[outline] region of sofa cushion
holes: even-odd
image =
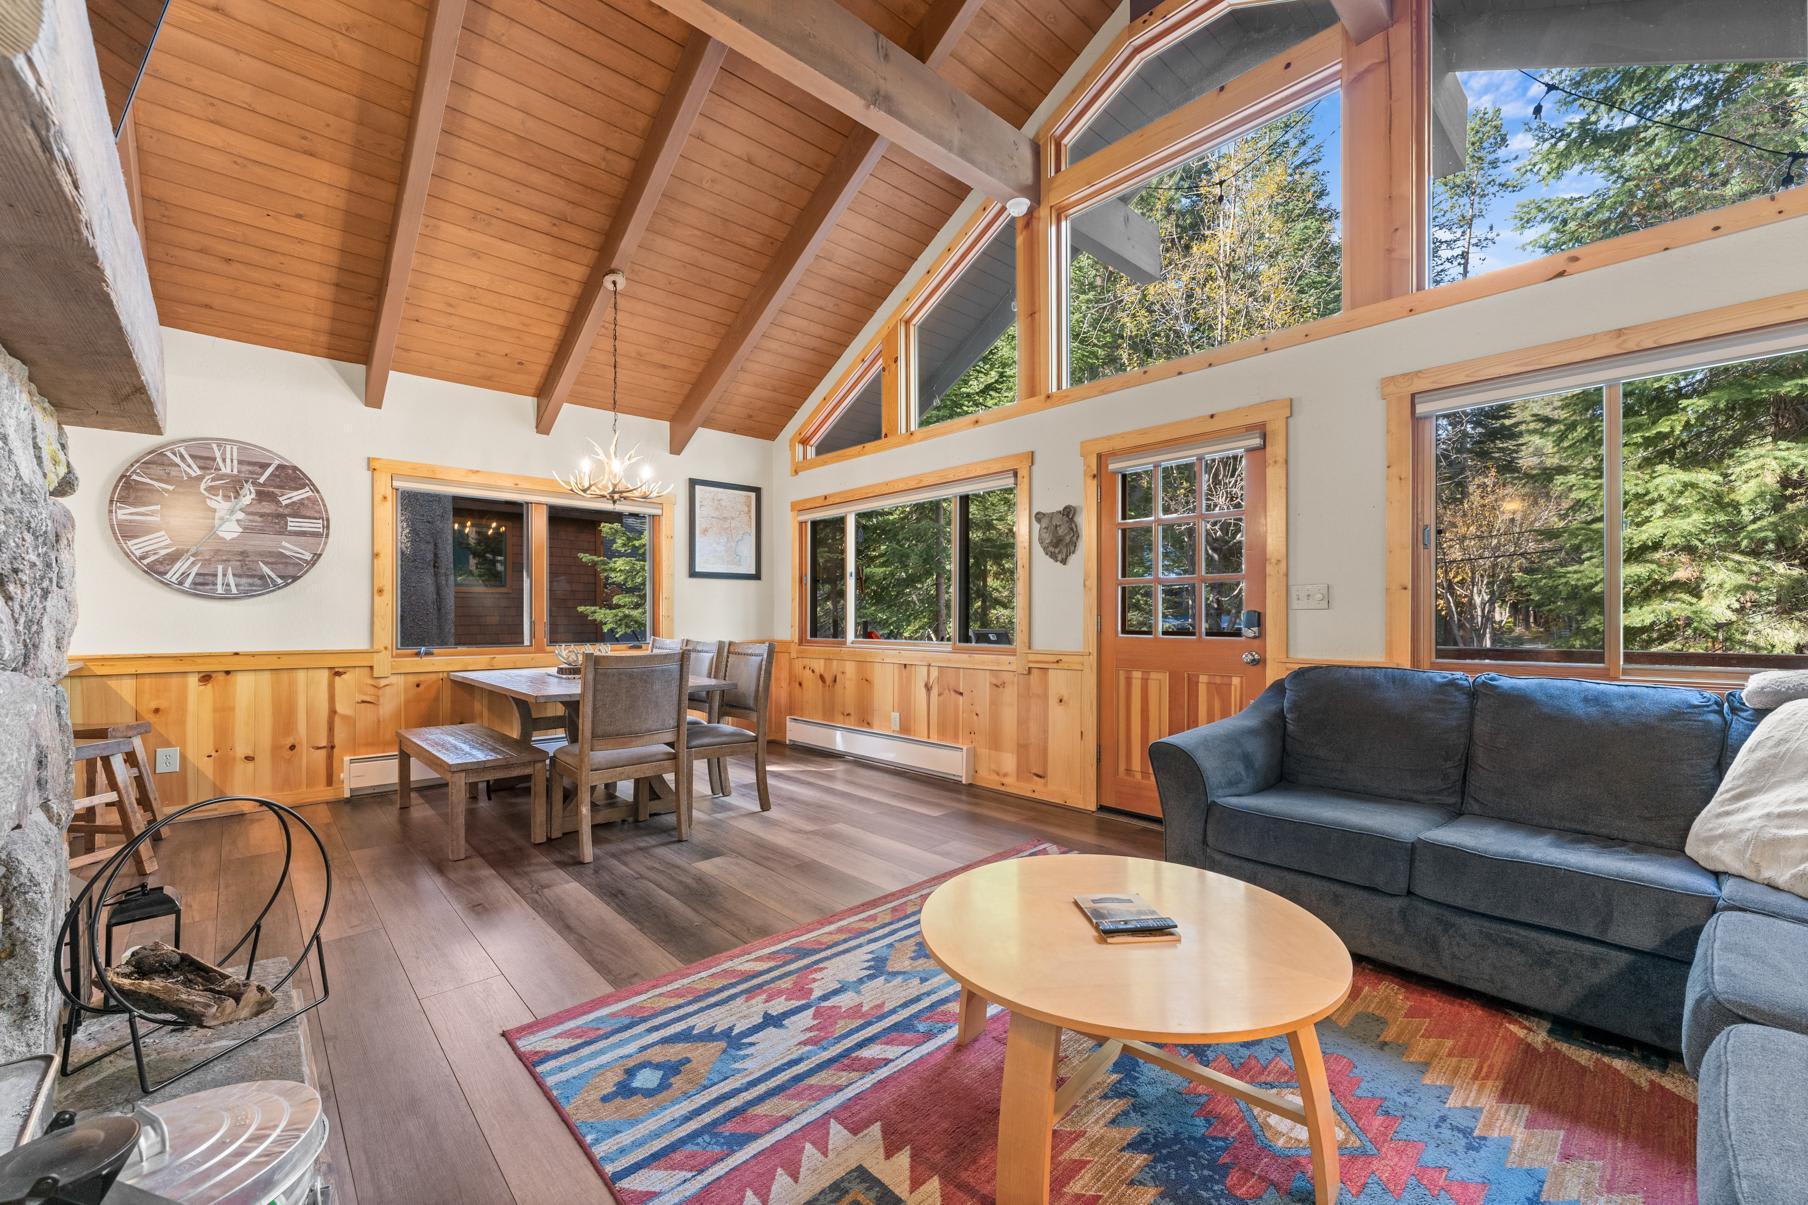
[[[1211,849],[1253,861],[1323,876],[1397,895],[1407,894],[1415,837],[1454,818],[1454,811],[1423,804],[1284,783],[1265,792],[1214,800],[1207,817],[1207,845]]]
[[[1808,899],[1733,874],[1722,874],[1721,879],[1721,899],[1719,907],[1720,911],[1741,911],[1769,915],[1808,926]]]
[[[1803,1119],[1808,1116],[1808,1037],[1757,1025],[1739,1025],[1726,1031],[1707,1054],[1701,1072],[1697,1132],[1697,1199],[1704,1205],[1803,1205],[1808,1199],[1802,1168]]]
[[[1764,718],[1770,714],[1767,710],[1756,709],[1746,702],[1742,691],[1729,691],[1724,698],[1723,704],[1727,719],[1727,733],[1720,767],[1723,775],[1729,768],[1746,741]]]
[[[1412,861],[1411,894],[1448,905],[1686,961],[1690,958],[1699,934],[1714,912],[1718,898],[1718,879],[1678,852],[1475,816],[1464,816],[1420,836]]]
[[[1465,674],[1396,669],[1324,666],[1299,668],[1286,677],[1282,779],[1295,784],[1427,804],[1456,809],[1461,801],[1469,736],[1471,687]]]
[[[1550,678],[1513,678],[1486,673],[1475,680],[1474,718],[1463,812],[1468,814],[1681,851],[1695,816],[1706,806],[1719,782],[1727,723],[1721,699],[1704,691]]]
[[[1808,941],[1808,926],[1754,913],[1721,912],[1703,930],[1690,971],[1684,1005],[1683,1054],[1689,1070],[1698,1074],[1707,1050],[1722,1031],[1738,1023],[1751,1022],[1808,1034]]]

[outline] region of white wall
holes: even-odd
[[[1035,453],[1031,500],[1038,511],[1081,502],[1080,441],[1270,399],[1291,398],[1294,405],[1289,434],[1289,573],[1292,583],[1329,583],[1331,609],[1290,613],[1290,653],[1297,657],[1366,659],[1382,657],[1385,547],[1385,415],[1378,388],[1385,377],[1580,335],[1685,314],[1808,287],[1808,219],[1798,219],[1622,264],[1214,368],[790,476],[786,433],[772,449],[774,486],[768,508],[768,548],[787,548],[789,500],[1027,450]],[[1037,550],[1032,553],[1030,634],[1032,648],[1076,649],[1082,646],[1084,547],[1062,567]],[[774,577],[770,630],[784,636],[793,626],[790,582]]]
[[[363,367],[165,328],[169,404],[167,434],[156,437],[71,428],[70,451],[83,483],[75,498],[78,619],[72,654],[359,649],[371,647],[371,487],[367,461],[372,456],[455,467],[547,476],[570,469],[592,438],[608,443],[608,414],[584,407],[566,407],[551,438],[535,434],[531,398],[406,375],[395,375],[380,411],[362,405]],[[157,583],[131,564],[109,534],[105,504],[117,473],[143,450],[174,438],[230,437],[269,447],[296,462],[318,484],[330,510],[331,536],[321,562],[295,584],[269,595],[238,600],[197,599]],[[762,582],[689,579],[684,479],[694,477],[768,486],[772,461],[767,443],[714,431],[700,431],[680,458],[668,457],[666,423],[623,417],[623,445],[639,444],[660,477],[675,487],[674,616],[678,632],[712,638],[752,638],[770,635],[771,584],[789,561],[785,547],[767,544]]]

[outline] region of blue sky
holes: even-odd
[[[1471,112],[1490,105],[1500,107],[1508,140],[1506,159],[1509,172],[1523,162],[1534,142],[1527,129],[1533,109],[1544,94],[1544,88],[1517,71],[1463,72],[1458,77],[1469,99]],[[1483,225],[1493,225],[1498,240],[1481,255],[1472,273],[1476,274],[1538,257],[1543,253],[1524,247],[1525,235],[1513,228],[1512,211],[1519,200],[1536,195],[1572,195],[1592,191],[1602,182],[1591,173],[1574,173],[1547,186],[1536,181],[1526,190],[1501,196],[1490,209]],[[1545,118],[1549,120],[1561,117],[1563,97],[1556,96],[1546,105]]]

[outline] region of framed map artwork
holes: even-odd
[[[758,580],[761,570],[761,491],[758,487],[690,478],[689,567],[690,577]]]

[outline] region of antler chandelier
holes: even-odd
[[[606,452],[593,440],[589,441],[593,453],[580,461],[577,470],[568,478],[555,473],[555,479],[568,491],[586,498],[613,503],[652,501],[669,493],[672,486],[653,479],[652,466],[640,459],[637,445],[624,455],[619,452],[619,379],[620,375],[619,332],[620,291],[625,287],[625,273],[617,269],[606,274],[603,283],[616,297],[611,303],[611,441]]]

